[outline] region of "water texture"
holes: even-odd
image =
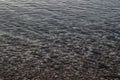
[[[0,80],[120,80],[120,0],[0,0]]]

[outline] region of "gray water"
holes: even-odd
[[[17,30],[20,29],[25,32],[28,32],[27,35],[32,35],[41,36],[38,34],[44,34],[44,33],[49,36],[52,36],[52,33],[51,35],[49,34],[57,31],[55,30],[61,31],[71,32],[68,30],[85,30],[83,31],[90,34],[94,34],[96,30],[96,32],[100,31],[102,33],[97,33],[96,36],[102,36],[105,34],[103,33],[111,35],[114,34],[108,31],[115,30],[115,34],[119,36],[120,20],[120,1],[118,0],[26,0],[28,1],[24,0],[0,0],[0,15],[1,31],[5,31],[5,33],[7,29],[7,32],[14,36],[15,35],[20,36],[21,31]],[[79,35],[80,35],[79,32],[75,31],[73,31],[72,34]],[[39,29],[48,29],[44,31],[42,30],[37,30]],[[48,34],[46,33],[45,32],[45,31],[49,33]],[[106,29],[108,30],[106,33]]]
[[[70,69],[73,69],[74,63],[77,58],[82,59],[85,66],[89,69],[93,68],[93,70],[99,69],[95,72],[91,75],[87,75],[87,71],[82,73],[86,78],[83,80],[90,80],[86,76],[91,76],[91,78],[95,78],[92,76],[108,74],[120,74],[120,65],[118,64],[120,60],[120,5],[120,0],[0,0],[0,78],[7,80],[17,80],[17,74],[13,71],[17,69],[18,73],[22,77],[26,75],[27,69],[29,75],[31,70],[28,66],[32,66],[33,71],[36,67],[40,67],[40,69],[49,71],[52,68],[47,66],[53,62],[45,61],[53,55],[55,55],[51,59],[56,62],[57,60],[60,64],[56,63],[53,65],[64,65],[64,63],[61,63],[61,60],[71,63],[68,64],[71,66]],[[106,66],[109,65],[108,73],[103,71],[100,69]],[[10,77],[12,73],[15,77]],[[73,71],[81,71],[79,69]],[[98,74],[99,71],[102,74]],[[13,70],[11,73],[11,69]]]

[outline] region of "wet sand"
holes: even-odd
[[[120,80],[120,0],[0,0],[0,80]]]

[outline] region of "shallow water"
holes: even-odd
[[[82,73],[85,79],[83,80],[88,80],[88,76],[96,79],[96,74],[100,75],[107,74],[107,75],[113,73],[114,75],[120,73],[119,60],[120,62],[120,5],[120,0],[0,0],[0,78],[7,80],[13,80],[22,79],[27,74],[31,74],[31,66],[33,70],[39,67],[43,70],[43,72],[51,70],[51,67],[48,65],[52,62],[46,61],[52,55],[56,55],[51,58],[56,65],[63,60],[63,62],[71,62],[68,64],[72,67],[69,68],[74,71],[81,71],[84,67],[77,70],[73,69],[73,67],[77,58],[81,59],[84,64],[87,68],[85,72]],[[101,67],[108,68],[104,65],[108,65],[110,70],[106,71],[102,71]],[[93,68],[93,73],[89,73],[89,68],[91,69]],[[22,77],[18,77],[15,71],[18,71],[18,73]],[[64,63],[60,63],[59,65],[64,65]],[[9,76],[14,75],[14,78]],[[94,72],[97,69],[98,72]],[[46,62],[44,65],[44,60]],[[64,66],[61,67],[65,68]],[[64,56],[67,55],[67,57]],[[77,66],[80,67],[80,65]],[[56,57],[57,54],[57,59]],[[57,79],[60,80],[62,79]],[[28,73],[27,72],[28,69]]]

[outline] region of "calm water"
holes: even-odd
[[[116,28],[116,29],[120,27],[120,1],[118,0],[26,0],[28,1],[24,0],[0,0],[0,22],[2,23],[1,26],[4,24],[5,25],[7,25],[9,23],[11,25],[17,24],[26,30],[27,30],[28,26],[26,27],[19,23],[24,23],[27,25],[39,25],[37,26],[32,26],[31,29],[39,28],[44,27],[49,27],[53,29],[51,30],[55,30],[56,28],[67,27],[71,27],[69,28],[76,27],[78,28],[83,27],[88,29],[91,28],[99,28],[103,29],[103,28],[107,29]],[[13,31],[15,31],[15,28],[19,28],[16,26],[15,25]],[[4,29],[10,28],[6,26]],[[12,27],[10,33],[13,34],[12,31]],[[36,34],[36,31],[35,32]]]
[[[18,75],[21,75],[21,77],[27,75],[31,74],[31,69],[35,69],[38,67],[43,70],[47,68],[49,70],[52,68],[48,66],[51,63],[56,63],[53,65],[65,65],[61,62],[66,62],[70,63],[70,69],[74,71],[81,71],[81,72],[86,79],[84,80],[90,80],[86,77],[96,78],[96,74],[99,75],[103,75],[109,73],[111,71],[106,71],[98,68],[109,68],[104,65],[109,65],[112,72],[110,73],[120,73],[120,68],[118,63],[116,63],[120,61],[120,8],[120,0],[0,0],[0,79],[5,77],[5,80],[16,80],[15,78],[16,76],[18,80]],[[80,69],[74,69],[73,65],[75,64],[76,59],[83,59],[82,62],[88,68],[86,69],[82,71],[81,70],[85,68]],[[52,57],[53,61],[54,62],[46,61],[46,58],[48,58],[52,55],[56,55]],[[100,65],[99,67],[99,63],[103,63]],[[90,73],[88,67],[91,70]],[[93,71],[99,71],[96,73]],[[19,74],[14,74],[17,72]],[[95,78],[91,80],[96,80]],[[77,63],[80,64],[82,63]]]
[[[73,54],[78,52],[74,48],[78,47],[79,52],[78,50],[79,55],[84,54],[89,57],[91,54],[87,53],[85,54],[86,50],[83,49],[86,47],[88,48],[88,52],[94,49],[95,48],[102,52],[101,54],[106,54],[111,52],[115,52],[117,55],[120,51],[120,20],[120,0],[0,0],[0,35],[1,51],[1,55],[7,53],[20,53],[22,54],[29,50],[31,45],[35,45],[39,47],[38,49],[43,50],[39,52],[43,52],[48,53],[49,51],[53,52],[54,50],[61,51],[63,52],[61,53],[67,53],[64,51],[67,51],[68,55],[70,51],[72,55]],[[40,48],[42,44],[49,48],[43,49]],[[18,47],[20,48],[16,48],[16,44]],[[72,53],[69,49],[72,49]],[[71,44],[72,48],[69,46]],[[23,51],[22,53],[20,52]]]

